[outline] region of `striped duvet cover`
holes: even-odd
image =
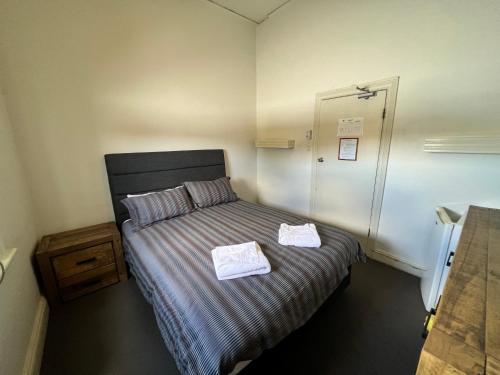
[[[348,273],[348,266],[365,258],[355,238],[347,233],[327,225],[316,223],[323,245],[319,248],[284,247],[278,244],[278,230],[281,223],[300,225],[311,220],[272,208],[239,200],[233,202],[197,210],[187,215],[160,222],[134,233],[130,221],[123,224],[125,255],[145,297],[152,304],[162,336],[181,374],[225,374],[230,372],[238,362],[256,358],[266,349],[272,347],[290,333],[304,324],[329,296]],[[273,270],[269,274],[224,281],[217,280],[210,252],[213,247],[254,241],[258,241]]]

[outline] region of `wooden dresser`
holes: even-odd
[[[417,375],[474,374],[500,375],[500,210],[471,206],[467,217],[445,289],[438,307],[436,318],[422,351],[417,371]]]
[[[70,300],[97,290],[104,287],[128,279],[122,252],[120,233],[113,222],[93,226],[50,235],[43,237],[36,252],[36,258],[43,281],[46,296],[51,305]]]

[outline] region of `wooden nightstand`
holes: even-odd
[[[120,234],[115,223],[107,223],[49,235],[43,237],[36,252],[36,258],[43,281],[46,296],[50,304],[56,304],[62,301],[67,301],[84,295],[113,284],[127,280],[127,273],[123,257]]]

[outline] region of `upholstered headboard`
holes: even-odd
[[[123,222],[129,218],[128,210],[119,202],[129,194],[138,194],[153,191],[158,191],[179,186],[185,181],[210,180],[225,176],[224,150],[193,150],[191,151],[179,151],[135,153],[109,154],[105,155],[105,160],[115,219],[119,229]]]

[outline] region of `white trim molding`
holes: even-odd
[[[366,255],[370,258],[405,272],[421,278],[427,269],[420,265],[415,264],[411,262],[405,258],[395,255],[385,250],[377,248],[373,250],[367,249]]]
[[[424,152],[441,153],[460,153],[483,154],[500,154],[500,134],[486,134],[482,135],[449,136],[424,139]]]
[[[48,324],[49,310],[47,300],[42,296],[40,296],[34,321],[32,331],[27,350],[22,375],[35,375],[39,374],[42,361],[46,333]]]

